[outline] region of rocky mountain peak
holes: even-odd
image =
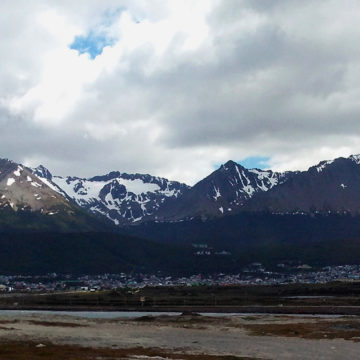
[[[99,176],[95,176],[91,178],[89,178],[89,181],[95,181],[93,182],[100,181],[107,181],[121,177],[121,173],[118,171],[112,171],[108,173],[109,174]]]
[[[31,170],[24,166],[8,160],[2,159],[0,163],[0,206],[3,208],[9,207],[15,211],[21,210],[34,211],[41,211],[42,213],[51,215],[56,213],[59,211],[71,211],[71,205],[60,195],[51,189],[34,174]]]
[[[210,217],[223,216],[236,213],[249,199],[259,192],[265,192],[280,183],[287,180],[293,173],[278,173],[266,170],[252,169],[246,169],[241,165],[231,160],[229,160],[208,176],[193,186],[189,191],[185,192],[179,200],[166,205],[161,215],[166,219],[174,221],[195,216]]]
[[[359,165],[360,163],[360,154],[354,154],[356,155],[352,155],[348,158],[357,164]]]
[[[241,165],[232,160],[230,160],[225,163],[226,164],[221,165],[220,169],[223,169],[227,171],[228,170],[234,169],[236,167],[242,167]]]
[[[37,176],[44,178],[50,181],[52,180],[52,175],[50,171],[45,167],[43,165],[39,165],[39,166],[34,169],[33,168],[33,173]]]

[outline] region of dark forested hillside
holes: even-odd
[[[320,215],[278,215],[265,212],[252,213],[246,212],[235,215],[211,220],[203,221],[199,218],[187,221],[171,222],[146,223],[139,226],[130,226],[123,230],[124,232],[163,243],[183,243],[206,242],[221,246],[227,244],[235,245],[242,243],[248,244],[264,240],[280,240],[290,242],[306,242],[310,243],[320,240],[336,240],[348,238],[360,237],[360,217],[347,214],[341,215],[336,214]]]
[[[233,262],[232,268],[237,268],[236,264],[242,264],[254,261],[260,261],[270,265],[284,260],[306,262],[316,265],[343,264],[360,264],[360,217],[355,217],[348,215],[275,215],[268,213],[243,213],[238,215],[203,222],[199,219],[174,223],[150,223],[135,227],[130,227],[126,231],[131,234],[163,243],[194,244],[205,244],[215,252],[226,251],[232,253],[228,258],[228,265]],[[219,257],[212,257],[215,262]]]
[[[0,233],[0,274],[42,274],[50,272],[78,274],[117,273],[121,272],[150,273],[160,272],[167,274],[185,275],[203,273],[237,273],[243,271],[244,267],[253,262],[260,262],[269,267],[275,267],[280,262],[306,263],[313,266],[320,266],[340,264],[360,264],[360,218],[348,216],[276,216],[269,214],[243,214],[205,222],[198,220],[169,224],[151,223],[129,229],[127,235],[101,232],[65,233],[30,232],[24,233]],[[206,254],[202,254],[200,247],[206,245]],[[145,236],[148,240],[140,239]]]
[[[154,272],[162,270],[174,272],[183,271],[186,266],[184,261],[189,255],[183,247],[162,245],[128,236],[111,233],[43,233],[0,233],[0,274],[43,274],[51,272],[75,274],[90,274],[132,272]]]
[[[31,211],[27,209],[15,211],[9,207],[0,210],[0,232],[4,233],[9,232],[41,232],[45,231],[50,232],[66,232],[107,231],[111,231],[115,230],[115,226],[104,218],[100,218],[86,212],[80,208],[74,206],[71,212],[60,212],[51,216],[46,216],[40,211]]]

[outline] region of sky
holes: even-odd
[[[250,167],[269,168],[275,170],[304,170],[322,160],[360,153],[360,26],[358,22],[360,2],[353,0],[336,1],[328,0],[113,0],[1,0],[0,6],[0,156],[34,167],[42,163],[54,174],[86,177],[108,173],[113,170],[131,173],[145,173],[193,184],[230,159]]]

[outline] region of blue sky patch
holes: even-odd
[[[97,56],[101,54],[105,46],[113,45],[114,40],[107,38],[105,35],[96,33],[94,31],[90,31],[86,36],[76,36],[73,42],[70,46],[71,49],[78,50],[79,54],[88,53],[91,59],[93,59]]]
[[[249,157],[237,162],[246,168],[250,169],[253,168],[264,169],[269,168],[269,163],[270,157],[252,156],[254,157]]]
[[[253,156],[251,157],[247,157],[240,161],[237,161],[237,163],[243,166],[248,169],[256,168],[261,169],[266,169],[270,168],[269,163],[270,157]],[[214,169],[217,169],[222,165],[217,163],[213,165]]]
[[[115,9],[110,9],[103,14],[102,20],[95,28],[90,30],[87,35],[80,35],[75,37],[74,41],[70,44],[69,48],[76,50],[81,54],[88,53],[91,59],[95,59],[99,55],[102,53],[103,49],[107,46],[111,46],[115,43],[115,39],[111,38],[107,36],[106,31],[116,20],[122,12],[126,10],[123,6]]]

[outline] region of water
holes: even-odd
[[[151,316],[168,315],[173,316],[180,315],[180,312],[129,312],[105,311],[57,311],[35,310],[0,310],[0,316],[4,315],[7,316],[32,315],[47,315],[68,316],[79,317],[83,318],[96,319],[103,319],[126,318],[138,318],[144,316]]]
[[[324,295],[318,296],[310,296],[306,295],[308,296],[286,296],[283,298],[288,299],[327,299],[336,298],[336,296],[322,296]]]

